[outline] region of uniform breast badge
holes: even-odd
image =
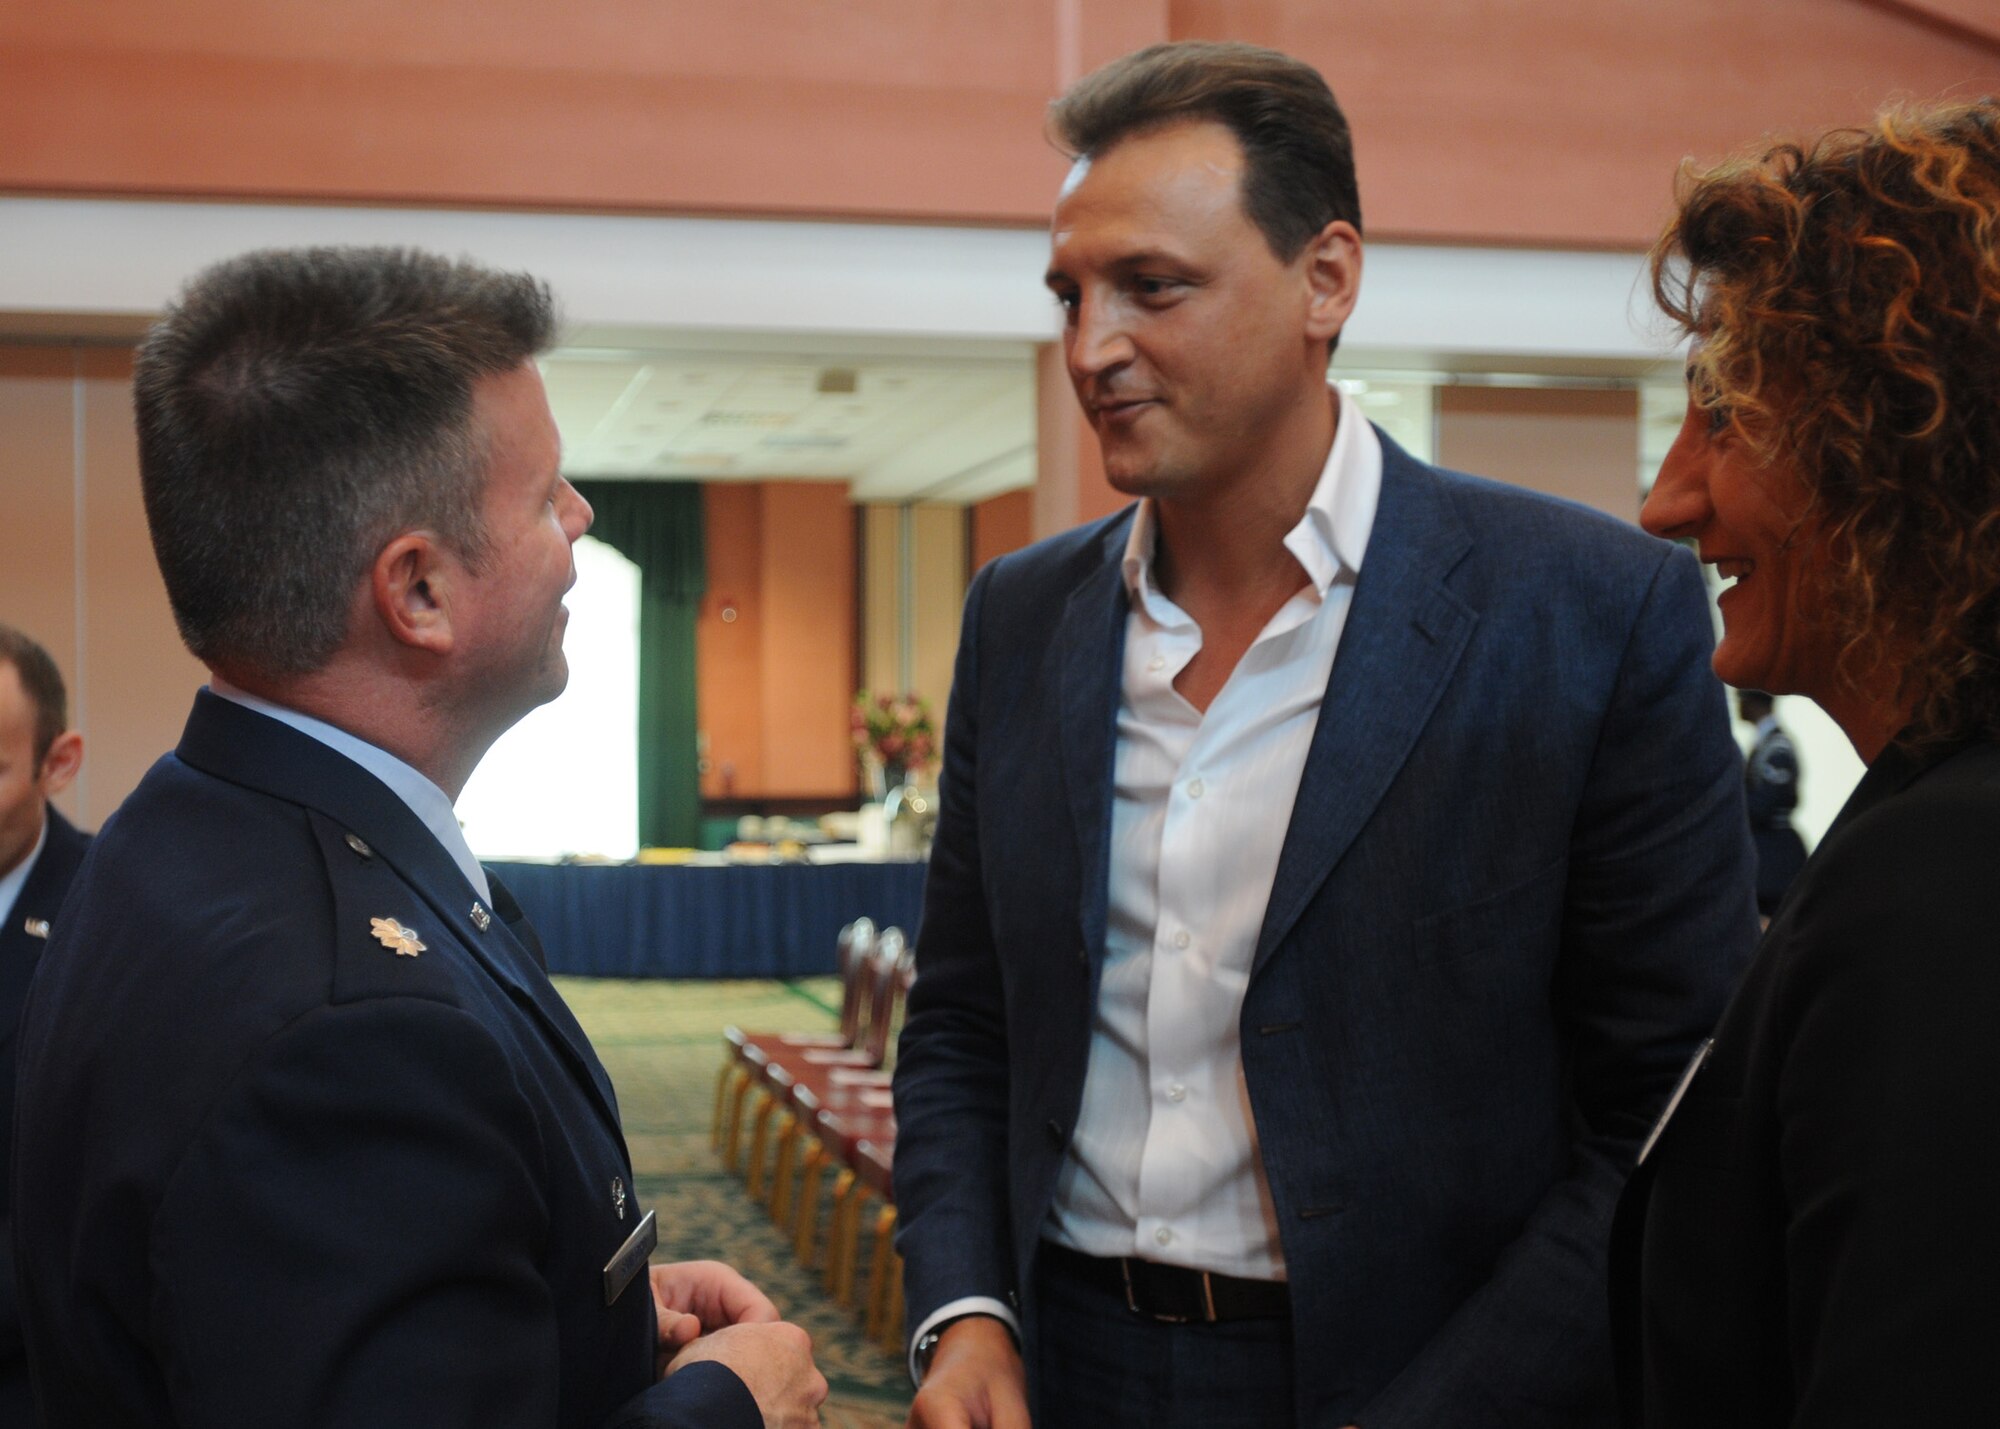
[[[399,956],[415,957],[428,947],[414,931],[394,918],[371,918],[371,929],[375,938],[386,948],[393,950]]]

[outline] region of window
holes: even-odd
[[[578,580],[566,598],[570,614],[564,643],[571,676],[563,696],[531,712],[492,746],[460,797],[456,808],[472,850],[480,857],[556,858],[575,853],[630,859],[638,848],[636,775],[639,572],[635,565],[610,547],[584,536],[574,546]]]

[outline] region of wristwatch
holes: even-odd
[[[916,1382],[920,1386],[928,1374],[932,1360],[946,1330],[963,1320],[982,1316],[982,1312],[975,1311],[950,1317],[934,1325],[917,1340],[912,1353],[912,1359]],[[994,1315],[983,1315],[984,1318],[999,1319]]]

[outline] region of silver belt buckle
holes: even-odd
[[[1196,1317],[1163,1313],[1149,1309],[1142,1310],[1137,1304],[1131,1269],[1131,1257],[1120,1257],[1119,1261],[1128,1310],[1135,1315],[1140,1315],[1160,1323],[1181,1324],[1190,1322]],[[1205,1323],[1216,1323],[1216,1317],[1210,1272],[1200,1270]]]

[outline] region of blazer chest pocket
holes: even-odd
[[[1412,925],[1416,961],[1469,993],[1489,992],[1516,980],[1534,989],[1537,996],[1546,998],[1549,969],[1558,943],[1567,869],[1566,860],[1559,860],[1529,878],[1503,890],[1446,911],[1421,917]]]

